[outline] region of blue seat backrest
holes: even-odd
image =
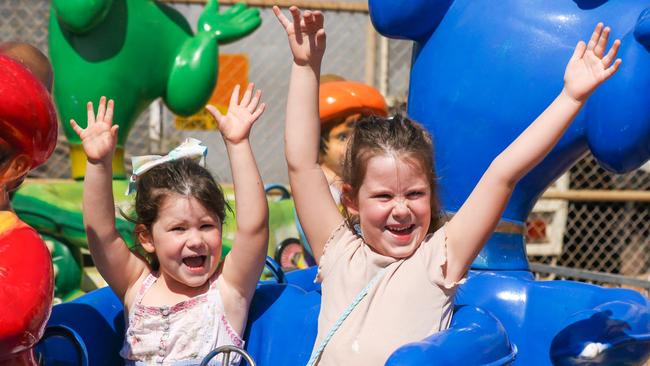
[[[307,292],[295,285],[261,284],[256,292],[250,310],[247,329],[245,333],[246,347],[256,361],[258,365],[283,365],[306,364],[313,346],[317,330],[317,321],[320,308],[320,293],[315,291]],[[47,328],[63,328],[81,340],[82,345],[77,345],[73,337],[63,337],[57,332],[58,337],[42,340],[37,349],[48,360],[48,364],[73,365],[80,365],[80,346],[87,353],[89,365],[108,366],[122,365],[123,361],[119,355],[124,337],[124,317],[122,304],[110,288],[106,287],[92,292],[70,302],[54,306]]]
[[[83,341],[79,346],[85,349],[88,355],[88,364],[94,366],[109,366],[122,365],[123,361],[118,354],[123,342],[124,332],[124,317],[122,304],[110,288],[106,287],[94,291],[70,302],[54,306],[48,324],[48,328],[54,326],[63,326]],[[80,357],[74,349],[79,348],[69,344],[66,348],[61,346],[61,340],[52,340],[51,345],[46,337],[37,345],[37,350],[43,353],[47,364],[60,365],[78,365]],[[68,343],[75,342],[69,336]]]
[[[316,336],[321,297],[320,293],[316,291],[307,292],[297,286],[291,285],[265,284],[258,287],[249,312],[248,326],[245,333],[246,347],[259,366],[272,365],[302,365],[306,364],[311,353]]]

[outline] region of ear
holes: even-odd
[[[19,154],[12,157],[0,169],[0,189],[12,190],[16,188],[21,181],[31,169],[32,161],[31,157],[26,154]]]
[[[155,253],[155,248],[153,243],[153,239],[151,234],[144,224],[137,224],[135,228],[136,236],[139,243],[140,243],[147,253],[151,253],[151,254]]]
[[[354,192],[351,186],[347,183],[342,186],[341,202],[345,207],[349,214],[354,215],[359,215],[358,206],[358,201],[356,196],[355,198]]]

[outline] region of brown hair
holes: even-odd
[[[408,157],[416,161],[427,176],[431,192],[431,221],[429,226],[428,233],[432,233],[441,226],[441,208],[437,193],[437,180],[434,168],[432,139],[428,132],[418,123],[404,116],[398,114],[391,118],[372,116],[362,117],[354,126],[354,130],[347,147],[343,170],[343,183],[351,188],[345,193],[349,199],[356,197],[365,176],[368,161],[371,157],[389,153]],[[353,216],[345,209],[346,222],[350,229],[354,231],[359,218]]]
[[[231,210],[226,201],[223,192],[209,171],[191,159],[185,158],[164,163],[153,168],[140,176],[137,181],[137,187],[135,201],[136,218],[131,221],[145,226],[147,230],[151,232],[153,224],[158,218],[159,209],[165,198],[174,193],[194,198],[208,210],[217,216],[223,226],[226,210]],[[155,259],[150,256],[145,257],[156,267]]]

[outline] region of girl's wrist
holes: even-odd
[[[98,159],[88,159],[87,157],[87,163],[94,166],[101,167],[111,167],[112,169],[112,154],[105,157]]]
[[[309,68],[315,70],[320,70],[321,64],[321,60],[299,61],[294,58],[293,61],[293,65],[294,67],[303,68]]]
[[[582,99],[577,98],[573,96],[567,91],[566,87],[564,87],[561,92],[560,95],[562,97],[570,103],[575,105],[579,107],[582,107],[588,98],[588,96]]]
[[[87,169],[92,167],[92,169],[103,171],[112,174],[112,156],[108,156],[110,157],[107,160],[106,158],[97,160],[92,160],[88,159],[87,162]]]
[[[249,138],[249,136],[248,136],[236,141],[230,140],[224,137],[223,139],[225,144],[228,146],[236,147],[237,146],[246,145],[250,145]]]

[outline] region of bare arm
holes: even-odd
[[[113,107],[113,100],[109,101],[107,107],[105,97],[101,97],[96,118],[95,118],[92,101],[87,103],[88,118],[88,124],[86,129],[82,129],[74,120],[70,122],[76,133],[80,136],[84,150],[88,158],[83,195],[83,211],[84,223],[90,251],[94,262],[100,273],[120,299],[124,300],[127,289],[136,281],[146,268],[146,264],[129,250],[123,239],[119,234],[115,225],[115,210],[112,189],[112,156],[117,140],[117,125],[112,125]]]
[[[323,251],[325,242],[336,227],[343,219],[331,195],[326,178],[318,163],[318,154],[320,134],[320,126],[318,106],[318,93],[321,62],[325,48],[325,36],[322,13],[306,11],[301,15],[299,9],[292,5],[290,9],[293,19],[293,24],[282,14],[278,7],[274,7],[274,12],[287,33],[293,59],[287,105],[285,132],[285,151],[289,172],[290,183],[298,216],[318,263]]]
[[[447,226],[448,251],[447,281],[457,281],[462,277],[478,254],[496,226],[518,181],[542,160],[554,147],[580,110],[592,92],[601,84],[616,72],[621,62],[615,59],[620,43],[617,39],[608,53],[604,56],[610,28],[604,28],[600,23],[596,28],[588,45],[579,42],[565,72],[565,87],[558,96],[534,122],[492,162],[468,198]]]
[[[225,291],[232,295],[224,297],[224,306],[229,319],[243,330],[249,305],[264,265],[268,242],[268,206],[263,185],[249,141],[249,134],[253,124],[263,112],[265,104],[258,105],[261,94],[259,90],[253,95],[253,86],[251,82],[239,103],[239,85],[233,91],[227,115],[223,117],[215,107],[208,106],[209,111],[216,117],[225,143],[230,162],[235,192],[236,216],[237,227],[232,250],[226,257],[222,273],[226,287]]]

